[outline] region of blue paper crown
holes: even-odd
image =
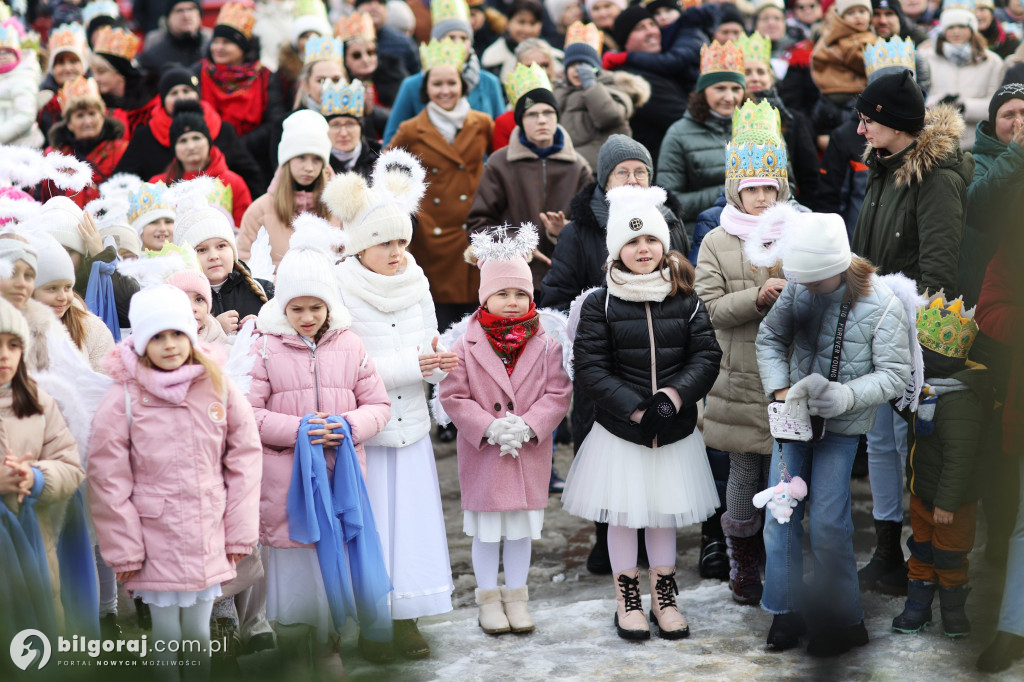
[[[341,83],[336,84],[329,80],[325,81],[321,93],[321,108],[320,113],[326,118],[342,115],[346,115],[358,118],[362,118],[365,106],[365,87],[357,78],[347,84]]]
[[[140,219],[156,211],[169,212],[172,218],[174,214],[173,208],[165,198],[165,194],[168,188],[162,181],[155,183],[142,183],[131,195],[129,201],[129,220],[133,225]]]
[[[107,16],[115,19],[120,17],[120,12],[118,4],[113,0],[97,0],[86,5],[82,10],[82,23],[83,27],[87,27],[92,20],[100,16]]]
[[[910,69],[916,75],[916,48],[911,38],[903,39],[894,34],[890,39],[878,41],[872,45],[867,46],[864,51],[864,60],[866,75],[869,77],[874,73],[882,69],[894,67],[901,69]]]
[[[334,61],[343,62],[344,49],[342,41],[340,39],[328,36],[312,36],[307,39],[304,50],[304,63],[308,64],[312,62],[321,61]]]
[[[788,157],[785,142],[779,144],[771,143],[764,144],[746,143],[735,144],[731,142],[727,147],[726,179],[735,179],[739,180],[757,178],[788,179]]]

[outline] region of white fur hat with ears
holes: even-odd
[[[323,200],[333,215],[340,220],[349,239],[346,249],[347,255],[355,255],[372,246],[397,239],[412,240],[411,214],[417,211],[426,189],[424,169],[417,158],[405,150],[396,148],[384,152],[376,161],[372,176],[372,187],[358,174],[350,172],[333,178],[323,192]]]
[[[653,236],[661,242],[666,253],[671,247],[670,232],[666,221],[659,208],[667,199],[666,191],[659,187],[642,187],[626,185],[609,190],[607,194],[609,209],[606,233],[606,244],[610,260],[617,260],[622,247],[635,238],[641,235]]]

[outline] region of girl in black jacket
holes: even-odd
[[[605,287],[587,294],[581,305],[574,347],[576,381],[597,403],[596,423],[579,450],[567,479],[562,503],[572,514],[609,524],[608,547],[617,589],[616,627],[621,638],[648,639],[651,633],[641,608],[636,529],[644,527],[652,598],[651,618],[663,639],[688,637],[689,629],[675,602],[676,528],[700,522],[714,514],[719,500],[701,436],[696,430],[697,404],[711,388],[718,375],[721,353],[706,309],[693,292],[694,268],[678,251],[664,251],[670,240],[668,225],[659,209],[666,197],[664,189],[626,186],[610,190],[607,242],[609,256]]]

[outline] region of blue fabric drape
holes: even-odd
[[[0,502],[0,596],[0,638],[7,643],[21,630],[31,628],[40,630],[53,640],[57,632],[46,552],[34,507],[35,499],[26,498],[16,516],[4,503]]]
[[[99,612],[97,580],[94,551],[90,540],[82,492],[78,489],[69,500],[57,548],[61,585],[61,600],[64,612],[66,632],[78,634],[94,639],[99,638]]]
[[[121,342],[120,327],[115,301],[112,277],[118,261],[108,263],[97,261],[93,263],[86,292],[85,301],[87,308],[101,319],[113,335],[115,342]]]
[[[387,596],[392,588],[387,572],[364,481],[348,423],[342,417],[330,416],[328,422],[342,424],[339,430],[346,437],[337,448],[333,477],[329,476],[323,445],[311,445],[309,431],[318,429],[321,425],[308,423],[315,415],[306,415],[301,422],[295,449],[293,473],[286,504],[291,540],[315,545],[334,625],[339,628],[350,616],[358,621],[363,638],[375,641],[389,641],[393,635]]]

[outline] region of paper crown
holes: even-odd
[[[21,42],[20,37],[16,29],[12,26],[0,26],[0,49],[4,48],[13,50],[20,51],[21,47]]]
[[[545,70],[535,63],[527,67],[518,62],[515,69],[508,77],[505,83],[505,90],[508,99],[513,109],[521,96],[535,89],[542,89],[551,90],[552,86]]]
[[[743,51],[731,41],[727,41],[724,45],[715,40],[709,45],[705,45],[701,48],[700,69],[700,75],[711,73],[726,72],[745,73],[745,61]]]
[[[189,270],[203,272],[200,262],[193,246],[188,244],[178,245],[169,240],[167,240],[159,251],[155,251],[147,249],[143,251],[141,258],[179,257],[184,266],[183,270]],[[176,270],[165,272],[164,280],[182,269],[176,269]]]
[[[335,61],[343,63],[344,57],[344,50],[342,40],[338,38],[315,36],[311,36],[306,42],[304,50],[304,63],[308,64],[319,61]]]
[[[727,146],[726,155],[726,178],[739,180],[755,178],[787,179],[787,149],[781,134],[780,113],[764,100],[756,105],[749,100],[733,113],[732,140]]]
[[[51,55],[61,52],[72,51],[80,54],[84,54],[86,46],[86,38],[85,33],[81,25],[77,24],[64,24],[51,31],[49,37],[47,47]]]
[[[951,10],[964,10],[973,14],[976,9],[976,0],[945,0],[942,4],[942,13]]]
[[[742,52],[744,56],[744,66],[748,63],[753,63],[770,64],[771,52],[771,40],[760,33],[756,31],[749,35],[741,35],[736,41],[736,45]]]
[[[229,217],[233,215],[233,191],[230,185],[225,184],[217,178],[213,178],[213,190],[207,197],[211,206],[225,210]]]
[[[912,39],[908,37],[904,40],[897,35],[893,35],[889,40],[879,40],[873,44],[865,47],[864,56],[865,71],[868,78],[877,71],[891,67],[897,67],[901,70],[905,68],[916,74],[916,49]]]
[[[110,17],[115,19],[120,17],[120,11],[117,2],[110,0],[98,0],[85,5],[82,10],[82,26],[87,27],[92,20],[98,17],[103,16]]]
[[[58,104],[62,112],[65,111],[76,102],[83,100],[90,100],[99,104],[101,109],[105,108],[103,104],[102,97],[95,79],[79,76],[65,83],[58,92],[57,97]]]
[[[469,7],[465,0],[431,0],[430,6],[432,25],[436,25],[442,21],[453,19],[465,21],[468,25],[469,21]]]
[[[946,300],[945,295],[941,292],[935,295],[927,307],[921,308],[918,312],[916,322],[917,335],[921,346],[946,357],[959,358],[966,358],[973,343],[979,332],[979,328],[974,319],[974,308],[964,312],[962,296],[950,302]]]
[[[321,104],[320,113],[326,118],[343,115],[351,116],[358,119],[363,117],[365,102],[365,87],[357,78],[350,83],[335,83],[329,80],[324,82],[321,97]]]
[[[467,49],[465,45],[457,43],[446,37],[440,41],[432,39],[429,44],[421,44],[419,48],[422,66],[424,72],[438,66],[451,66],[460,70],[467,57]]]
[[[357,38],[361,38],[370,41],[376,41],[376,30],[371,17],[367,14],[360,12],[354,12],[351,16],[340,19],[335,25],[335,35],[344,42]]]
[[[119,27],[103,26],[94,35],[94,52],[111,55],[132,61],[138,52],[140,44],[140,39],[128,30]]]
[[[0,22],[6,21],[6,20],[11,18],[11,11],[6,3],[0,2]]]
[[[599,56],[602,52],[603,42],[603,33],[592,23],[584,24],[580,21],[576,21],[568,27],[564,44],[566,48],[571,44],[582,43],[587,45],[595,50]]]
[[[328,23],[326,6],[322,0],[294,0],[292,4],[292,17],[293,21],[304,17],[310,17],[323,18],[324,23]]]
[[[251,39],[255,20],[254,12],[251,5],[239,3],[228,3],[222,6],[216,20],[216,25],[223,25],[235,29],[247,39]]]
[[[779,9],[785,11],[785,4],[784,0],[755,0],[754,5],[754,14],[767,7],[774,7]]]
[[[167,187],[162,181],[155,183],[142,183],[131,195],[129,201],[129,212],[128,219],[133,224],[147,214],[157,210],[170,211],[173,216],[173,208],[166,197]]]

